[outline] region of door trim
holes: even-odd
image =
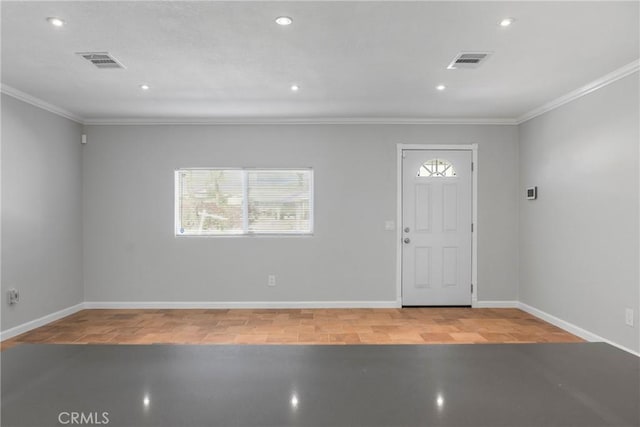
[[[477,218],[478,214],[477,208],[478,194],[478,143],[466,144],[404,144],[398,143],[396,149],[397,159],[397,190],[396,237],[396,298],[398,307],[402,307],[402,198],[402,154],[403,150],[463,150],[472,152],[472,160],[473,164],[472,177],[472,220],[474,228],[472,234],[472,264],[471,269],[473,289],[471,301],[473,309],[478,306],[478,300],[477,298],[479,286],[477,278],[478,252],[477,239],[477,235],[479,227]]]

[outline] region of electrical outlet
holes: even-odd
[[[385,223],[385,230],[390,231],[396,230],[395,229],[395,222],[392,220],[386,220]]]
[[[7,293],[8,304],[10,305],[14,305],[18,303],[19,301],[19,292],[15,289],[9,289]]]
[[[268,281],[267,285],[271,287],[277,286],[276,285],[276,276],[274,275],[268,275]]]
[[[630,308],[626,308],[625,313],[625,322],[627,326],[629,326],[633,327],[634,325],[634,310]]]

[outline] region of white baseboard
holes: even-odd
[[[541,310],[524,303],[520,302],[518,304],[518,308],[528,313],[545,321],[573,334],[590,342],[604,342],[634,355],[640,357],[640,353],[623,346],[577,326],[571,323],[554,316]]]
[[[119,302],[115,301],[99,302],[84,302],[84,308],[89,309],[276,309],[280,308],[284,309],[288,308],[292,309],[301,308],[398,308],[398,303],[394,300],[392,301],[291,301],[257,302],[253,301],[227,302],[217,302],[213,301],[207,302],[166,302],[162,301],[144,302]]]
[[[518,308],[518,301],[476,301],[473,305],[474,308]]]
[[[58,311],[28,322],[22,324],[4,331],[0,332],[0,342],[11,338],[60,319],[75,313],[83,309],[84,309],[84,303],[80,303],[75,305]]]

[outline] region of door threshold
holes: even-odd
[[[472,308],[472,306],[470,305],[402,305],[401,309],[402,308]]]

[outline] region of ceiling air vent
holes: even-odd
[[[464,52],[458,54],[454,59],[448,66],[447,69],[468,69],[477,68],[490,56],[491,52]]]
[[[125,68],[119,61],[114,58],[107,52],[80,52],[75,53],[91,63],[96,67],[100,69],[121,69]]]

